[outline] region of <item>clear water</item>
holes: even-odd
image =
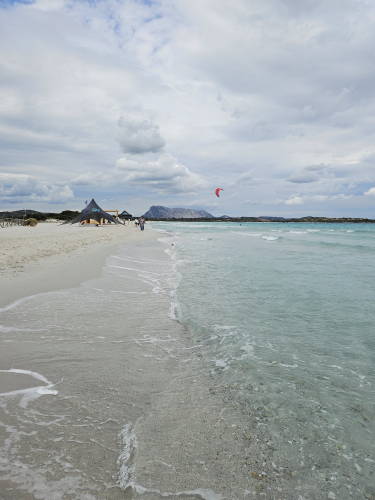
[[[183,500],[215,500],[248,498],[249,478],[240,441],[232,440],[239,412],[226,410],[223,420],[221,398],[212,393],[211,377],[199,355],[200,347],[193,342],[184,328],[174,320],[170,305],[176,285],[175,261],[164,251],[170,248],[170,240],[164,237],[164,244],[157,241],[159,235],[145,230],[142,241],[125,242],[109,256],[100,276],[71,289],[63,289],[22,298],[0,309],[0,500],[105,500],[127,499],[158,500],[164,498]],[[7,388],[3,379],[14,384]]]
[[[375,319],[374,294],[375,272],[375,226],[363,224],[199,223],[154,223],[153,227],[173,233],[172,249],[175,253],[181,278],[177,291],[175,308],[178,319],[187,326],[197,342],[202,346],[201,354],[205,362],[210,365],[214,386],[227,403],[240,408],[243,415],[243,432],[250,446],[256,442],[259,455],[258,472],[250,472],[261,484],[263,479],[275,479],[273,493],[290,491],[290,498],[375,499],[375,434],[374,401]]]

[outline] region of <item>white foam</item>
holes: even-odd
[[[119,466],[119,477],[118,475],[119,486],[124,490],[134,485],[135,475],[134,457],[137,446],[137,441],[135,432],[132,424],[130,423],[124,426],[120,433],[120,440],[122,449],[117,462]]]
[[[262,236],[261,233],[248,232],[242,231],[231,231],[232,234],[241,235],[241,236],[256,237],[260,237]]]
[[[119,466],[118,483],[120,487],[124,490],[131,488],[139,495],[143,495],[152,493],[165,498],[173,498],[183,496],[188,496],[204,500],[223,500],[224,497],[210,489],[199,488],[192,490],[173,492],[163,492],[159,490],[151,488],[146,488],[141,485],[136,483],[135,466],[135,457],[137,449],[137,437],[132,423],[128,423],[122,429],[119,436],[122,449],[117,462]]]
[[[16,307],[24,302],[32,299],[41,295],[44,295],[44,293],[40,293],[42,294],[35,294],[18,299],[15,301],[1,308],[0,309],[0,313],[3,312],[10,310]]]
[[[253,356],[254,354],[254,346],[251,344],[250,344],[247,343],[242,346],[241,346],[240,350],[244,353],[244,356],[242,357],[249,356]]]
[[[111,257],[114,258],[125,261],[129,261],[142,264],[153,264],[157,263],[158,264],[162,264],[163,262],[159,260],[151,259],[141,259],[143,260],[136,259],[132,257],[124,256],[119,256],[115,255]]]
[[[214,492],[213,490],[200,488],[194,490],[190,490],[174,492],[162,492],[156,489],[146,488],[138,484],[134,484],[133,487],[137,494],[142,495],[152,493],[166,498],[171,497],[173,498],[181,496],[188,496],[198,498],[204,500],[222,500],[224,497],[221,495]]]
[[[280,238],[276,236],[272,236],[264,235],[263,234],[262,239],[269,241],[274,241],[279,239]]]
[[[169,318],[173,320],[177,320],[178,316],[177,312],[178,308],[178,302],[175,300],[171,300],[170,307],[168,315]]]
[[[228,367],[228,363],[225,360],[221,359],[217,359],[219,360],[215,360],[215,365],[216,367],[225,369]]]
[[[109,265],[109,267],[133,271],[137,272],[141,274],[145,274],[147,275],[149,274],[161,276],[161,273],[157,273],[155,272],[149,271],[142,269],[135,268],[123,266],[113,265]]]
[[[0,332],[4,333],[17,332],[38,332],[45,331],[45,329],[37,329],[23,328],[13,327],[9,327],[2,325],[0,325]]]
[[[45,384],[49,384],[50,382],[42,375],[36,372],[31,371],[22,369],[17,369],[11,368],[13,369],[5,370],[0,370],[0,372],[14,373],[28,375],[32,377],[45,383]]]
[[[40,395],[57,395],[59,391],[52,389],[55,384],[54,384],[41,374],[29,370],[17,369],[12,368],[8,370],[0,370],[0,372],[5,373],[14,373],[27,375],[32,377],[44,383],[45,385],[16,390],[2,393],[0,393],[0,397],[10,397],[20,395],[22,396],[20,403],[20,407],[26,408],[30,401],[37,399]]]

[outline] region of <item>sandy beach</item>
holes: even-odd
[[[225,498],[243,498],[250,477],[245,457],[249,455],[248,443],[240,432],[239,417],[233,409],[224,407],[222,397],[217,397],[210,377],[199,356],[199,347],[180,324],[173,319],[171,300],[176,278],[174,263],[166,251],[172,243],[149,228],[142,232],[133,227],[86,228],[41,224],[36,228],[15,228],[1,233],[1,286],[2,292],[0,316],[1,339],[0,360],[0,490],[4,499],[73,499],[162,498],[218,500]]]
[[[34,227],[14,226],[0,230],[0,308],[6,306],[31,295],[77,286],[86,280],[100,275],[106,258],[113,249],[122,242],[137,241],[141,236],[143,240],[156,236],[150,232],[142,234],[133,224],[125,226],[118,226],[110,225],[97,227],[93,225],[81,226],[57,223],[40,223]],[[22,389],[27,378],[27,387],[39,385],[36,380],[26,374],[9,374],[0,372],[0,393]]]
[[[29,295],[77,285],[87,279],[94,277],[100,273],[106,257],[114,247],[124,241],[129,242],[141,237],[143,241],[151,236],[150,232],[141,234],[134,225],[120,226],[109,225],[100,227],[92,226],[63,225],[58,223],[41,223],[34,227],[15,227],[5,228],[0,231],[0,276],[2,292],[0,298],[0,306],[4,306],[18,298]]]

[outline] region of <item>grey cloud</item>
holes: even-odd
[[[0,173],[0,201],[13,203],[22,202],[39,202],[62,203],[72,199],[74,196],[73,192],[67,184],[52,184],[44,182],[32,176],[20,174]]]
[[[297,174],[289,178],[288,181],[294,183],[310,183],[315,182],[319,179],[316,176],[312,175],[305,174],[301,173],[303,174]]]
[[[131,116],[122,116],[119,121],[120,132],[119,135],[119,140],[122,150],[125,154],[134,154],[155,153],[161,151],[165,145],[165,141],[160,134],[159,127],[149,119],[142,117],[129,115]]]
[[[253,171],[248,171],[239,175],[232,184],[234,185],[239,184],[246,184],[254,181],[254,175]]]
[[[123,181],[129,183],[143,187],[147,186],[154,189],[169,192],[179,192],[184,191],[189,192],[193,192],[200,189],[207,184],[203,177],[193,172],[170,155],[164,154],[152,159],[143,157],[141,158],[128,156],[121,158],[117,161],[117,167],[121,172]]]
[[[319,172],[323,171],[327,169],[327,165],[319,164],[321,165],[311,165],[304,167],[305,170],[315,172]]]
[[[71,185],[94,192],[104,185],[109,193],[118,186],[130,186],[135,199],[147,189],[161,202],[173,200],[174,193],[190,193],[184,200],[188,205],[194,202],[207,182],[227,185],[220,207],[229,199],[231,213],[241,213],[247,200],[257,203],[262,214],[271,206],[282,211],[287,207],[283,201],[276,205],[275,200],[290,200],[289,209],[334,206],[341,211],[346,201],[343,196],[353,196],[346,205],[350,211],[362,202],[363,211],[372,211],[372,196],[362,196],[375,185],[374,163],[370,157],[374,142],[375,89],[373,84],[375,73],[372,57],[375,35],[372,24],[375,13],[375,5],[365,0],[235,0],[135,2],[74,2],[59,0],[37,0],[33,7],[21,5],[0,10],[2,49],[0,56],[0,122],[2,165],[4,171],[29,175],[28,181],[14,180],[14,186],[3,187],[3,199],[55,199],[68,197]],[[120,143],[124,156],[114,168],[119,146],[114,139]]]

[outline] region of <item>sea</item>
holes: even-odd
[[[118,247],[107,260],[101,276],[71,289],[53,291],[21,299],[0,309],[0,375],[30,377],[34,382],[22,390],[0,393],[0,498],[63,500],[124,499],[229,500],[246,499],[287,500],[375,500],[375,369],[375,319],[374,294],[375,272],[375,226],[370,224],[152,222],[145,227],[156,231],[156,238]]]
[[[264,223],[160,223],[155,226],[172,234],[180,279],[175,298],[175,315],[202,345],[203,356],[219,386],[225,387],[225,400],[241,409],[254,437],[263,442],[262,457],[268,470],[280,473],[281,490],[298,477],[299,494],[289,492],[289,498],[375,499],[375,246],[375,225],[366,224]]]

